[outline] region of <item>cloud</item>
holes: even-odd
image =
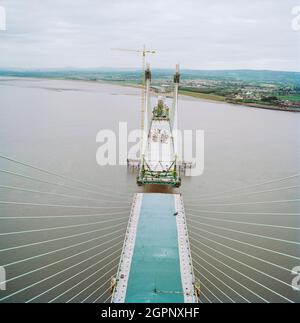
[[[171,67],[179,61],[185,68],[215,68],[220,69],[243,68],[259,68],[279,70],[300,70],[299,58],[300,32],[292,31],[291,22],[293,17],[291,13],[292,7],[298,4],[296,0],[279,1],[275,0],[154,0],[42,0],[0,0],[0,4],[6,8],[7,16],[7,32],[0,32],[0,67],[63,67],[67,66],[82,67],[107,66],[116,67],[138,67],[139,61],[135,54],[110,51],[111,47],[139,48],[145,43],[159,52],[150,61],[157,67]]]

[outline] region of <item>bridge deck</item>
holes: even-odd
[[[134,302],[145,303],[172,303],[195,302],[196,298],[194,294],[193,284],[194,280],[189,247],[185,222],[184,212],[180,195],[166,194],[136,194],[127,233],[117,277],[117,286],[114,293],[112,301],[130,303]],[[174,215],[177,211],[179,215]]]

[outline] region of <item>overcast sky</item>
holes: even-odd
[[[91,0],[0,0],[0,5],[6,9],[7,17],[7,31],[0,31],[0,67],[20,67],[24,68],[39,67],[138,67],[140,63],[138,56],[133,53],[111,51],[110,48],[118,47],[125,48],[140,48],[144,43],[150,48],[159,52],[149,59],[153,67],[172,67],[179,61],[183,68],[206,69],[264,69],[300,71],[300,32],[292,29],[292,8],[300,4],[300,0]]]

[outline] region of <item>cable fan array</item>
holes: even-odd
[[[88,183],[72,178],[5,156],[0,155],[1,159],[12,165],[21,167],[23,171],[17,172],[6,169],[0,169],[0,173],[8,179],[12,178],[21,180],[23,186],[9,185],[0,185],[0,192],[1,196],[6,192],[11,192],[13,197],[17,193],[22,193],[28,199],[25,201],[0,199],[0,254],[1,266],[5,268],[7,275],[7,292],[1,292],[0,302],[108,302],[111,296],[109,292],[111,278],[116,272],[120,257],[128,219],[133,191],[124,187],[123,193],[115,190]],[[45,203],[32,201],[33,197],[38,198],[54,198],[64,200],[59,203]],[[67,225],[60,225],[61,221],[67,221]],[[43,186],[43,189],[36,189],[36,185]]]

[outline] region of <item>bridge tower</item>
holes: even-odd
[[[176,132],[178,127],[178,93],[180,76],[179,71],[179,65],[177,65],[174,77],[174,93],[173,104],[171,109],[167,106],[163,97],[158,97],[157,105],[152,108],[150,99],[151,79],[151,71],[148,64],[145,74],[145,99],[144,128],[146,133],[143,137],[143,141],[141,154],[140,167],[137,179],[138,186],[150,184],[161,185],[166,185],[176,187],[180,187],[181,183],[181,179],[178,170],[177,158],[178,148]]]

